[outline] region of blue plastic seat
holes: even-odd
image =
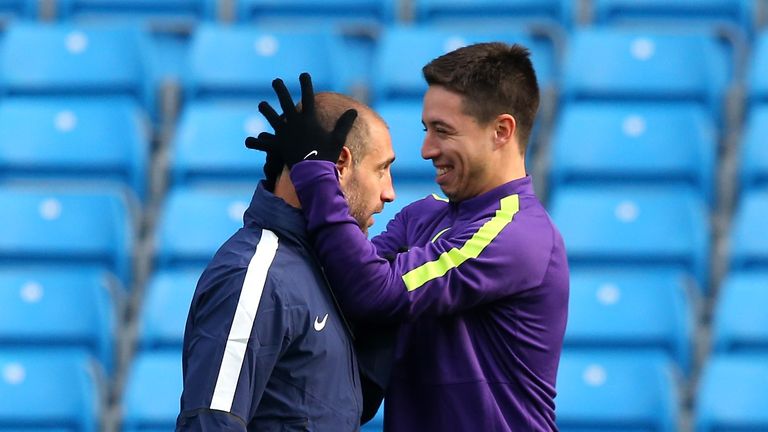
[[[129,371],[125,391],[123,395],[122,406],[123,417],[122,426],[122,432],[145,432],[165,430],[169,431],[175,429],[176,418],[179,413],[179,402],[183,388],[182,373],[181,351],[164,351],[160,352],[143,352],[134,359]]]
[[[620,101],[694,102],[706,107],[716,120],[721,118],[723,96],[732,74],[727,48],[713,37],[703,33],[674,34],[635,29],[594,28],[574,31],[565,60],[562,88],[564,101],[569,102],[587,100]]]
[[[3,312],[0,316],[0,349],[33,349],[43,351],[52,351],[64,349],[74,349],[83,351],[96,357],[108,374],[114,370],[114,360],[116,320],[114,293],[108,273],[101,271],[84,271],[37,270],[33,272],[2,269],[0,273],[0,308]]]
[[[369,237],[371,238],[380,233],[385,231],[387,223],[394,218],[397,213],[404,207],[413,202],[435,194],[435,199],[448,200],[443,197],[439,187],[433,180],[422,181],[416,180],[408,181],[410,180],[400,181],[396,179],[394,186],[396,196],[393,202],[385,204],[383,210],[380,214],[374,215],[374,225],[369,228]]]
[[[748,117],[744,132],[741,149],[741,168],[739,172],[740,178],[740,189],[742,193],[768,186],[768,146],[765,145],[764,137],[768,134],[768,102],[754,106],[751,110]]]
[[[748,72],[748,94],[749,100],[752,104],[768,102],[768,77],[765,71],[768,70],[768,30],[763,30],[759,35],[755,41]]]
[[[374,26],[394,22],[398,5],[396,0],[327,0],[322,2],[301,0],[284,0],[277,2],[273,0],[242,0],[237,3],[237,14],[239,20],[262,24],[287,23],[291,24],[302,23],[326,23],[331,22],[343,25]]]
[[[0,188],[0,246],[0,267],[51,268],[67,268],[71,269],[96,268],[111,271],[128,287],[131,280],[131,266],[135,231],[133,209],[122,192],[109,189],[91,188],[87,190],[45,188]]]
[[[391,168],[393,178],[400,182],[405,182],[411,180],[433,180],[435,176],[435,170],[430,161],[421,158],[421,149],[425,135],[424,127],[421,121],[422,111],[422,103],[418,100],[396,101],[378,103],[374,108],[382,117],[388,125],[396,158],[395,162]]]
[[[24,180],[35,180],[41,182],[64,180],[89,183],[113,182],[130,187],[140,197],[146,197],[146,186],[149,139],[146,123],[140,108],[126,100],[111,101],[34,98],[11,98],[0,102],[0,165],[0,177],[3,181]]]
[[[692,103],[672,104],[667,103],[599,102],[582,102],[570,104],[564,107],[552,141],[551,187],[555,189],[563,185],[576,184],[665,184],[682,184],[695,188],[711,205],[715,204],[713,183],[717,145],[717,130],[710,117],[702,107]]]
[[[35,18],[38,14],[38,5],[36,1],[30,0],[0,0],[0,23],[3,23],[15,20],[21,18]]]
[[[715,308],[715,317],[713,323],[713,331],[714,349],[720,353],[761,352],[768,355],[768,306],[768,268],[759,272],[738,272],[730,274],[724,281]]]
[[[152,28],[167,29],[177,27],[194,25],[204,17],[215,17],[216,2],[212,0],[58,0],[57,5],[57,10],[60,19],[71,20],[78,22],[123,23],[146,25]]]
[[[559,23],[567,27],[571,24],[573,12],[572,2],[563,0],[482,0],[478,1],[454,0],[414,0],[414,19],[419,23],[442,24],[463,24],[468,21],[483,24],[498,24],[519,21],[527,24],[540,22],[553,23]]]
[[[730,246],[730,266],[732,271],[760,269],[768,268],[768,231],[765,226],[765,218],[768,213],[768,188],[745,193],[736,211],[732,224]]]
[[[182,350],[185,326],[190,304],[199,278],[204,268],[199,269],[169,270],[156,272],[149,281],[141,312],[139,328],[139,350]]]
[[[677,426],[679,410],[677,377],[668,358],[656,352],[640,355],[606,352],[574,352],[564,351],[561,357],[557,376],[556,420],[561,432],[583,431],[638,431],[673,432],[679,430]]]
[[[598,24],[618,25],[627,24],[655,25],[664,24],[676,27],[687,26],[708,26],[726,25],[747,30],[752,26],[753,5],[751,1],[739,0],[593,0],[594,21]]]
[[[78,26],[71,24],[48,25],[29,23],[16,23],[9,27],[4,38],[4,48],[0,57],[1,70],[0,89],[5,96],[114,97],[127,97],[141,104],[149,110],[154,109],[154,96],[146,68],[146,41],[139,29],[130,27]]]
[[[217,99],[230,99],[271,100],[275,98],[271,83],[275,77],[282,78],[289,90],[298,95],[300,91],[298,77],[302,72],[311,72],[315,91],[333,91],[344,92],[346,88],[340,44],[340,37],[327,28],[319,27],[312,29],[284,29],[264,30],[251,26],[219,26],[211,24],[202,24],[197,28],[191,43],[187,75],[187,92],[188,100],[212,98]]]
[[[206,265],[221,245],[239,229],[243,226],[243,215],[249,204],[255,185],[248,188],[235,187],[231,188],[178,188],[171,190],[166,199],[156,234],[156,261],[159,268],[165,269],[185,267],[197,269]]]
[[[201,102],[188,104],[183,113],[172,144],[171,167],[171,177],[173,186],[236,181],[254,184],[263,177],[263,166],[266,153],[249,150],[243,144],[246,136],[256,136],[263,131],[273,131],[254,104],[230,104]]]
[[[695,412],[695,432],[744,431],[761,431],[768,430],[768,391],[768,355],[714,355],[705,365],[697,393]]]
[[[521,31],[480,28],[452,28],[429,26],[393,26],[385,29],[380,39],[374,61],[372,84],[372,90],[375,103],[379,104],[386,100],[401,99],[421,101],[427,86],[422,74],[422,67],[435,58],[455,49],[472,43],[496,41],[511,43],[519,43],[530,49],[540,87],[548,87],[553,75],[552,53],[548,42],[536,39]]]
[[[706,292],[709,268],[709,234],[708,211],[702,199],[690,189],[670,187],[649,187],[591,186],[562,188],[555,194],[550,207],[551,215],[563,235],[572,269],[583,268],[600,269],[611,268],[674,269],[684,271],[692,276]]]
[[[44,432],[62,431],[95,432],[102,429],[99,427],[101,412],[105,402],[101,388],[103,382],[91,359],[83,352],[62,351],[54,353],[29,352],[21,350],[1,350],[0,355],[0,386],[0,423],[4,430],[18,430]]]
[[[675,362],[683,372],[689,372],[691,367],[691,341],[694,325],[690,288],[685,273],[670,271],[604,271],[596,272],[573,270],[571,276],[569,310],[564,346],[568,351],[606,349],[636,353],[652,351],[662,352]]]

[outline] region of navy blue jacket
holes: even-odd
[[[359,429],[362,406],[361,384],[350,331],[336,305],[323,274],[311,251],[302,214],[266,190],[262,182],[257,189],[244,218],[244,225],[218,251],[200,278],[191,305],[184,337],[183,362],[184,386],[176,431],[287,431],[355,431]]]

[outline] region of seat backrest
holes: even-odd
[[[132,208],[125,194],[111,188],[67,189],[8,187],[0,189],[0,218],[3,222],[0,226],[0,266],[23,266],[80,268],[86,266],[103,268],[116,274],[125,285],[131,281],[131,267],[135,229]]]
[[[752,107],[748,116],[742,140],[740,162],[741,160],[740,179],[740,189],[741,195],[752,190],[768,186],[768,146],[765,145],[765,136],[768,136],[768,103],[761,103]]]
[[[730,25],[734,27],[741,27],[747,30],[752,25],[751,21],[752,7],[751,2],[742,0],[605,0],[593,0],[592,4],[595,24],[615,25],[630,24],[653,25],[666,24],[671,26],[702,25]]]
[[[768,77],[765,71],[768,70],[768,30],[763,30],[758,36],[754,44],[748,72],[748,97],[751,104],[768,102]]]
[[[176,418],[179,412],[179,403],[183,385],[182,372],[181,351],[163,351],[161,352],[144,352],[135,357],[130,367],[122,401],[123,423],[123,431],[136,432],[154,430],[171,430],[175,428]]]
[[[571,24],[573,11],[572,2],[563,0],[477,0],[470,2],[463,0],[414,0],[414,20],[420,23],[439,24],[462,24],[469,21],[479,24],[507,24],[513,21],[518,21],[529,24],[540,23],[558,23],[566,28]]]
[[[80,100],[49,98],[10,98],[0,102],[0,165],[0,177],[3,181],[14,180],[70,180],[90,183],[115,182],[130,187],[140,197],[146,197],[146,183],[149,146],[149,133],[145,119],[139,107],[131,99],[101,100]]]
[[[396,0],[327,0],[322,2],[302,0],[283,0],[278,2],[271,0],[242,0],[237,3],[238,14],[238,20],[265,24],[285,21],[294,22],[312,22],[321,23],[336,22],[346,25],[374,26],[393,22],[396,18],[398,5]]]
[[[733,272],[723,282],[715,309],[715,316],[713,322],[713,348],[719,353],[761,352],[768,355],[768,314],[764,311],[768,310],[768,269],[756,272]]]
[[[768,189],[762,189],[751,191],[743,195],[735,214],[732,225],[730,244],[730,264],[731,270],[744,270],[768,268],[768,232],[765,228],[765,217],[768,213]]]
[[[191,269],[158,271],[151,278],[148,284],[145,297],[140,316],[139,333],[139,350],[156,350],[161,349],[182,350],[185,325],[191,302],[198,280],[203,270],[202,268],[197,270]]]
[[[422,105],[420,100],[382,102],[376,105],[375,109],[387,123],[392,139],[392,144],[396,159],[391,168],[393,178],[403,182],[409,180],[420,180],[433,181],[435,174],[435,170],[431,162],[421,157],[421,149],[425,135],[424,127],[421,121]]]

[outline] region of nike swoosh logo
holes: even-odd
[[[318,154],[317,150],[314,150],[310,152],[304,157],[304,160],[308,159],[311,156],[317,156]]]
[[[314,329],[319,332],[323,330],[325,328],[328,316],[327,312],[320,321],[320,316],[317,316],[314,322]]]

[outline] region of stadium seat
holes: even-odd
[[[727,26],[749,30],[752,25],[753,6],[751,1],[742,0],[607,0],[592,0],[592,5],[594,12],[594,23],[604,25],[643,25],[647,26],[664,24],[675,27],[688,26]]]
[[[469,2],[465,0],[413,0],[415,22],[432,24],[461,25],[470,22],[481,24],[508,24],[516,21],[528,24],[535,23],[559,23],[564,26],[569,27],[573,18],[573,7],[571,1],[563,0],[482,0]]]
[[[550,187],[556,190],[560,186],[578,184],[665,184],[682,184],[695,188],[705,200],[714,206],[714,174],[717,145],[717,130],[710,117],[702,107],[695,104],[644,103],[622,102],[584,102],[569,104],[563,108],[552,142]]]
[[[749,100],[752,104],[768,102],[768,77],[765,71],[768,70],[768,29],[764,29],[758,36],[754,44],[748,74],[748,83]]]
[[[11,21],[21,18],[35,18],[38,14],[38,6],[37,1],[29,0],[0,0],[0,24],[4,24]]]
[[[768,231],[765,227],[765,218],[768,213],[768,188],[745,193],[736,211],[731,231],[730,246],[730,267],[732,271],[759,269],[768,268]]]
[[[189,101],[203,99],[274,100],[274,92],[270,84],[275,77],[281,77],[292,94],[299,94],[298,76],[303,72],[310,72],[316,90],[345,92],[346,88],[340,45],[341,39],[328,28],[264,30],[251,26],[219,26],[211,24],[200,24],[191,42],[187,76],[187,96]]]
[[[171,167],[171,182],[173,186],[235,181],[244,182],[254,185],[263,177],[263,166],[266,153],[248,150],[243,143],[246,136],[256,136],[263,131],[272,132],[272,128],[258,111],[255,104],[227,104],[211,102],[189,103],[184,110],[172,144]]]
[[[422,111],[422,103],[418,100],[410,100],[408,101],[394,101],[377,104],[374,108],[388,124],[392,140],[392,144],[396,157],[395,163],[391,167],[392,176],[399,182],[403,183],[411,180],[432,181],[435,176],[435,171],[430,161],[421,158],[421,149],[425,135],[424,127],[421,121]]]
[[[182,350],[185,326],[190,304],[199,278],[204,268],[199,269],[169,270],[156,272],[149,281],[142,308],[139,327],[139,350]]]
[[[556,420],[561,432],[590,431],[642,431],[673,432],[679,430],[677,426],[679,407],[677,378],[669,360],[661,354],[653,353],[642,355],[602,352],[572,352],[564,351],[558,368],[556,407]]]
[[[297,0],[284,0],[277,2],[273,0],[240,0],[237,4],[237,15],[239,20],[269,25],[277,23],[283,24],[334,23],[338,25],[376,26],[393,22],[397,13],[397,0],[326,0],[321,2],[317,1]]]
[[[562,87],[563,99],[567,103],[584,100],[621,101],[695,102],[707,107],[715,119],[721,120],[722,100],[732,72],[727,48],[711,36],[702,33],[682,34],[663,33],[636,29],[593,28],[575,31],[571,38],[565,61]]]
[[[156,263],[160,269],[181,268],[199,268],[205,266],[221,245],[243,225],[243,215],[248,206],[256,184],[249,188],[236,187],[232,188],[178,188],[171,190],[165,201],[157,232],[156,249]]]
[[[522,44],[531,50],[533,62],[541,88],[548,86],[553,76],[553,69],[551,49],[547,41],[540,40],[520,31],[476,28],[449,29],[444,27],[424,26],[394,26],[385,29],[378,44],[378,48],[375,56],[372,81],[373,98],[376,104],[388,100],[401,99],[421,101],[427,87],[421,71],[423,66],[433,59],[454,49],[477,42],[499,41]]]
[[[151,28],[167,29],[184,26],[193,26],[204,17],[215,17],[216,0],[57,0],[57,11],[61,20],[73,20],[79,23],[123,23],[145,25]]]
[[[54,270],[29,272],[21,270],[0,270],[0,322],[0,349],[32,349],[49,352],[65,349],[81,350],[97,358],[106,372],[112,373],[114,368],[113,360],[115,347],[116,318],[114,292],[108,273],[101,271],[66,271]]]
[[[66,268],[70,269],[97,268],[112,271],[126,287],[130,287],[133,246],[135,232],[133,208],[122,192],[109,189],[90,188],[86,190],[48,188],[17,188],[0,188],[0,246],[0,268],[21,267],[33,269]]]
[[[760,272],[739,272],[730,274],[723,282],[715,308],[715,315],[712,327],[713,331],[714,350],[721,353],[761,352],[768,355],[768,288],[768,268]]]
[[[179,412],[179,402],[183,388],[182,374],[181,351],[164,351],[160,352],[143,352],[135,358],[128,373],[127,382],[122,403],[122,432],[149,432],[170,431],[175,429],[176,418]]]
[[[757,189],[768,186],[768,146],[765,145],[765,136],[768,136],[768,102],[754,106],[751,110],[748,117],[744,131],[741,148],[741,168],[739,172],[740,180],[740,190],[742,194]]]
[[[662,268],[681,270],[691,274],[703,290],[707,291],[710,230],[708,220],[708,212],[702,199],[688,188],[658,187],[587,186],[562,188],[555,194],[550,207],[551,215],[563,235],[572,269],[638,268],[650,271]]]
[[[385,204],[383,210],[380,214],[374,215],[374,225],[369,228],[369,237],[371,238],[385,230],[387,225],[403,207],[416,201],[434,194],[438,199],[447,200],[443,197],[438,185],[433,180],[419,181],[400,181],[396,179],[394,186],[396,196],[393,202]]]
[[[768,430],[768,391],[768,356],[764,355],[714,355],[705,366],[697,393],[695,413],[695,432],[744,431],[761,431]]]
[[[149,141],[147,125],[140,109],[134,104],[127,101],[72,100],[56,98],[11,98],[0,101],[0,179],[5,182],[17,180],[31,180],[39,182],[59,181],[63,180],[88,183],[112,182],[131,187],[138,197],[145,198]]]
[[[569,312],[564,344],[564,349],[571,351],[605,349],[641,354],[650,351],[662,352],[675,362],[683,372],[690,373],[692,363],[690,342],[693,335],[694,321],[689,278],[683,273],[671,271],[605,271],[595,272],[575,270],[571,272]]]
[[[8,28],[4,38],[4,47],[0,56],[0,89],[5,96],[113,97],[128,97],[141,104],[151,112],[155,107],[151,80],[148,80],[145,59],[146,41],[139,29],[127,27],[87,26],[78,26],[71,24],[55,24],[15,23]]]
[[[104,403],[103,380],[89,357],[83,352],[60,351],[54,354],[16,350],[10,351],[2,350],[0,354],[0,401],[0,427],[8,431],[47,431],[94,432],[102,430],[99,426],[102,407]]]

